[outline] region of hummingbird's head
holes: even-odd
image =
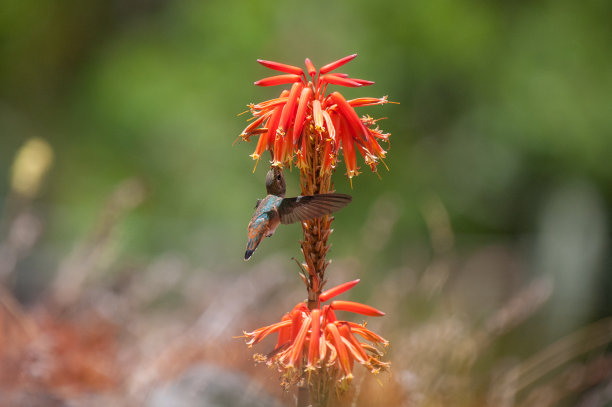
[[[277,196],[284,197],[286,190],[286,186],[283,174],[281,168],[274,166],[268,172],[266,176],[266,186],[267,194]]]

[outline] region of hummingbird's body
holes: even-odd
[[[273,235],[280,223],[287,224],[299,221],[304,221],[327,215],[347,205],[352,199],[350,195],[330,193],[306,196],[300,196],[292,198],[285,198],[286,185],[281,169],[275,166],[266,174],[266,188],[268,195],[263,199],[257,201],[255,212],[248,226],[248,240],[245,255],[245,261],[250,258],[264,236],[268,237]]]

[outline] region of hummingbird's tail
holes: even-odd
[[[247,242],[246,250],[244,259],[245,261],[249,260],[252,255],[258,246],[263,236],[263,234],[257,234],[254,236],[249,238]]]

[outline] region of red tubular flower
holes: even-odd
[[[255,151],[251,156],[257,161],[265,150],[270,150],[273,166],[291,165],[294,159],[297,166],[302,169],[306,164],[308,143],[304,142],[302,134],[308,132],[310,139],[318,137],[318,142],[325,146],[325,152],[321,173],[332,173],[338,154],[342,149],[347,169],[346,173],[349,179],[359,174],[356,156],[357,151],[362,156],[365,162],[374,171],[379,160],[384,159],[386,152],[379,144],[379,140],[388,141],[389,134],[382,133],[375,125],[376,121],[368,116],[360,118],[355,111],[355,107],[378,105],[388,103],[386,96],[381,98],[364,97],[348,101],[338,92],[333,92],[329,95],[324,94],[328,85],[359,87],[370,85],[375,82],[350,77],[345,73],[330,73],[354,59],[357,54],[353,54],[323,66],[318,71],[309,59],[305,59],[306,71],[296,66],[265,60],[257,60],[264,66],[284,74],[268,77],[254,83],[259,86],[268,86],[292,84],[290,91],[285,89],[279,98],[248,106],[255,119],[241,134],[243,140],[250,141],[251,136],[260,135]],[[332,145],[325,144],[328,139],[336,140]]]
[[[321,113],[325,121],[328,133],[329,139],[334,140],[335,140],[335,133],[336,131],[332,120],[330,114],[326,111],[324,109]]]
[[[356,113],[343,96],[338,92],[333,92],[330,96],[331,100],[337,105],[341,113],[347,121],[352,128],[358,133],[365,133],[365,129],[363,124]]]
[[[307,316],[301,323],[301,326],[297,336],[296,337],[290,353],[289,362],[288,366],[295,366],[300,362],[307,333],[310,328],[312,320],[311,316]]]
[[[302,79],[299,75],[289,74],[284,75],[280,75],[264,78],[258,81],[254,82],[255,85],[260,86],[272,86],[291,83],[298,82]]]
[[[349,105],[353,107],[362,106],[368,106],[382,104],[387,103],[387,97],[385,96],[382,98],[377,98],[365,97],[353,99],[348,101]]]
[[[306,58],[305,60],[305,64],[309,75],[314,78],[314,77],[316,74],[316,69],[309,58]]]
[[[320,79],[322,81],[327,83],[332,84],[350,87],[359,87],[363,86],[362,84],[354,80],[348,78],[344,78],[339,76],[330,74],[331,75],[322,75]]]
[[[325,317],[328,322],[333,322],[337,321],[335,314],[331,308],[330,305],[325,305],[322,310],[323,313]]]
[[[325,291],[320,294],[319,299],[322,303],[351,289],[360,282],[360,278],[355,280],[344,283],[332,288]]]
[[[347,56],[324,66],[320,69],[320,74],[325,74],[336,69],[341,66],[349,62],[354,59],[357,55],[358,54],[354,54]]]
[[[353,322],[337,320],[334,309],[374,316],[383,316],[385,314],[367,305],[354,302],[337,300],[328,305],[309,310],[305,302],[297,304],[292,311],[284,315],[280,322],[244,334],[249,347],[258,343],[268,336],[278,332],[277,346],[268,355],[256,355],[255,360],[264,361],[271,366],[277,366],[291,382],[297,380],[300,376],[298,369],[305,362],[307,371],[325,367],[330,375],[341,381],[351,379],[355,361],[375,373],[389,368],[389,363],[379,360],[383,353],[381,347],[387,347],[388,341],[366,328],[365,324],[361,325]],[[328,300],[354,287],[360,280],[355,280],[332,288],[321,294],[320,298]],[[355,335],[359,335],[370,343],[360,342]]]
[[[302,75],[303,73],[302,69],[298,67],[277,62],[258,59],[257,62],[268,68],[287,73],[297,75]]]
[[[280,323],[284,323],[282,327],[280,327],[278,337],[277,344],[275,349],[279,349],[284,346],[291,341],[292,319],[288,313],[283,316]]]
[[[255,120],[244,129],[240,136],[241,137],[248,142],[250,137],[254,134],[260,134],[264,132],[264,130],[262,129],[257,129],[267,117],[268,116],[261,116]]]
[[[348,78],[349,76],[348,74],[342,73],[330,73],[332,74],[328,74],[330,75],[339,77],[344,78]]]
[[[267,134],[262,134],[259,139],[256,148],[254,152],[251,156],[252,158],[258,161],[262,153],[266,150],[267,146],[267,141],[268,139]]]
[[[321,313],[321,309],[315,309],[311,311],[311,333],[308,354],[308,367],[313,369],[317,361],[317,357],[319,353],[321,333],[320,325]]]
[[[324,156],[323,154],[324,159],[321,168],[321,174],[330,173],[333,169],[335,167],[334,162],[333,145],[336,142],[331,139],[325,140]]]
[[[294,108],[299,95],[303,87],[302,83],[294,83],[288,96],[287,101],[283,108],[280,118],[279,125],[277,131],[277,135],[284,138],[290,116],[294,113]]]
[[[362,86],[366,86],[373,85],[375,82],[362,79],[353,78],[352,81],[353,81],[361,85]]]
[[[328,323],[326,327],[326,331],[330,333],[330,341],[333,345],[336,350],[337,354],[339,358],[340,364],[347,378],[352,378],[349,356],[345,346],[342,340],[336,324],[332,323]]]
[[[356,138],[354,130],[350,132],[349,127],[341,124],[343,131],[341,132],[342,136],[342,143],[343,153],[347,170],[347,175],[350,180],[355,176],[359,174],[357,170],[356,157],[355,153],[354,140]],[[341,122],[345,122],[344,117]]]
[[[306,110],[311,100],[312,96],[312,91],[310,87],[305,87],[307,88],[303,88],[300,97],[298,107],[295,118],[293,130],[293,144],[295,145],[299,139],[304,125],[304,121],[306,114]]]
[[[330,307],[334,310],[342,310],[369,316],[384,316],[385,313],[374,308],[368,305],[363,304],[350,301],[341,301],[337,300],[331,302]]]
[[[314,124],[314,128],[317,133],[321,134],[323,131],[323,123],[324,119],[322,113],[320,100],[314,100],[312,103],[312,107]]]
[[[291,326],[291,320],[282,320],[281,322],[264,327],[257,330],[253,332],[251,339],[246,343],[251,346],[260,342],[264,338],[270,334],[276,332],[285,327]]]
[[[350,325],[345,323],[340,326],[340,332],[347,342],[347,347],[356,359],[361,363],[367,363],[368,356],[364,349],[362,345],[351,332]]]

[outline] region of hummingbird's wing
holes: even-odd
[[[286,224],[313,219],[327,215],[342,208],[352,201],[351,195],[331,193],[325,194],[321,194],[305,196],[300,196],[292,198],[284,198],[281,203],[278,209],[281,223]]]

